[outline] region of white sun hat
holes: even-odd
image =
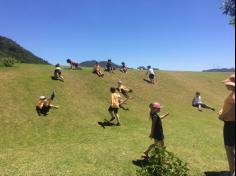
[[[40,99],[41,100],[45,100],[47,98],[44,96],[40,96],[39,100]]]

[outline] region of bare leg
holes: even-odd
[[[215,108],[209,106],[205,104],[201,104],[202,108],[211,109],[209,110],[215,111]]]
[[[61,75],[58,77],[63,81],[64,81],[64,77]]]
[[[227,156],[229,165],[230,172],[232,176],[235,174],[235,146],[225,146]]]
[[[117,121],[117,125],[120,125],[120,118],[118,114],[115,114],[115,117]]]
[[[111,123],[114,119],[115,121],[115,117],[113,113],[113,112],[109,111],[111,117],[110,121]]]
[[[200,103],[198,106],[198,110],[201,111],[202,111],[202,105]]]
[[[159,144],[161,147],[164,147],[164,141],[162,141],[154,140],[154,144],[151,144],[144,152],[145,156],[148,157],[149,152],[157,145]]]

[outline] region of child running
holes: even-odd
[[[127,73],[128,69],[128,68],[125,63],[125,62],[120,63],[122,64],[122,68],[121,66],[120,70],[122,73]]]
[[[111,122],[116,119],[117,123],[116,125],[118,126],[122,125],[120,123],[120,118],[118,114],[120,105],[120,96],[117,92],[116,94],[116,88],[111,87],[113,88],[110,89],[111,95],[111,104],[108,110],[111,116],[111,118],[110,122]]]
[[[143,158],[148,159],[149,157],[149,153],[156,145],[160,145],[160,146],[164,147],[164,134],[163,132],[162,121],[160,121],[169,115],[169,113],[164,114],[166,115],[159,116],[158,113],[160,113],[162,107],[161,107],[160,103],[158,103],[156,102],[149,105],[150,111],[150,117],[152,121],[152,125],[150,138],[154,139],[154,144],[150,145],[147,149],[148,150],[144,151],[144,156],[142,156]]]
[[[56,64],[54,72],[54,77],[57,81],[58,80],[64,81],[64,77],[62,75],[62,70],[60,66],[60,64]]]
[[[192,105],[193,107],[197,107],[198,110],[202,112],[203,111],[202,108],[209,109],[213,111],[215,111],[215,108],[209,106],[203,103],[201,97],[201,93],[200,92],[196,92],[195,96],[192,101]]]
[[[125,98],[130,98],[128,94],[133,92],[133,90],[132,89],[128,89],[128,88],[124,86],[121,80],[120,81],[119,79],[118,84],[117,90],[124,95]]]
[[[104,75],[103,73],[102,73],[100,64],[97,62],[96,63],[94,67],[93,73],[97,75],[98,77],[102,77],[103,79]]]
[[[39,116],[44,115],[44,116],[48,115],[49,112],[51,108],[54,108],[58,109],[59,107],[60,106],[56,106],[51,104],[52,102],[55,97],[55,92],[54,90],[50,98],[49,99],[44,96],[40,96],[39,100],[36,106],[36,110]]]

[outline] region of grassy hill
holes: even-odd
[[[0,37],[0,60],[1,62],[1,58],[10,57],[11,57],[15,58],[18,62],[22,63],[26,63],[43,64],[48,64],[48,62],[44,60],[43,59],[36,56],[32,53],[29,51],[25,49],[14,41],[8,38],[1,36]]]
[[[222,122],[217,120],[217,114],[206,110],[202,113],[191,107],[191,101],[195,91],[200,90],[205,102],[219,109],[228,93],[221,82],[229,73],[205,73],[183,72],[159,72],[159,85],[155,86],[143,82],[144,72],[138,71],[133,71],[125,75],[117,72],[113,74],[107,74],[103,80],[91,74],[91,70],[87,69],[80,71],[64,70],[65,83],[50,80],[54,68],[46,65],[31,65],[19,64],[12,68],[0,67],[0,122],[0,175],[17,176],[29,175],[76,176],[134,176],[137,168],[131,161],[138,159],[146,147],[152,142],[148,137],[150,130],[150,122],[148,118],[148,104],[153,101],[160,101],[165,107],[162,112],[170,112],[171,116],[164,121],[167,149],[177,154],[180,158],[189,163],[191,170],[191,175],[200,176],[206,171],[218,171],[227,170],[227,166],[222,137]],[[122,127],[108,127],[104,129],[98,125],[99,121],[109,117],[107,110],[110,96],[109,88],[116,85],[117,79],[122,79],[126,85],[134,89],[133,98],[128,104],[131,112],[120,111]],[[35,105],[40,95],[49,95],[54,88],[58,92],[54,104],[60,105],[60,109],[51,111],[48,117],[37,117],[35,110]]]

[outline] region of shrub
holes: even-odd
[[[12,67],[16,62],[17,61],[13,58],[11,57],[7,57],[2,59],[2,64],[7,67]]]
[[[167,151],[166,149],[159,146],[157,146],[151,153],[148,164],[146,166],[141,169],[137,171],[137,175],[140,176],[188,176],[189,169],[188,168],[186,163],[181,160],[172,153]]]

